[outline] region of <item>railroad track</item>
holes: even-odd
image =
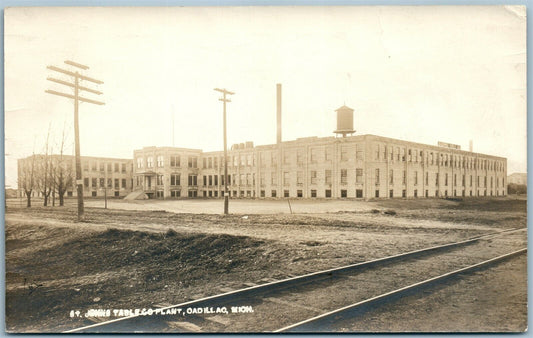
[[[489,234],[462,241],[427,248],[387,257],[248,287],[174,305],[160,307],[152,311],[101,322],[71,330],[65,333],[96,332],[106,333],[121,332],[260,332],[313,331],[337,318],[350,315],[413,292],[467,273],[481,269],[526,252],[527,239],[524,235],[526,228],[518,228]]]

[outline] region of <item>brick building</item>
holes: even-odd
[[[360,135],[347,137],[304,138],[272,145],[255,146],[250,142],[234,145],[228,152],[228,180],[230,196],[245,198],[277,198],[281,197],[300,198],[398,198],[496,196],[506,196],[506,158],[460,150],[459,147],[427,145],[372,135]],[[194,149],[149,147],[134,151],[134,190],[143,189],[150,197],[163,198],[200,197],[222,197],[224,189],[223,164],[223,151],[209,152]]]
[[[131,192],[133,183],[132,178],[133,168],[131,159],[126,159],[82,156],[81,159],[83,186],[84,186],[84,196],[95,197],[106,196],[123,197]],[[75,177],[75,156],[69,155],[52,155],[46,156],[41,154],[37,154],[18,160],[18,188],[19,197],[25,196],[23,186],[24,177],[29,175],[32,166],[34,167],[35,185],[32,196],[42,196],[37,187],[39,179],[48,170],[57,171],[61,167],[66,181],[71,180],[66,192],[65,196],[69,197],[76,196]],[[44,168],[48,164],[48,169]]]

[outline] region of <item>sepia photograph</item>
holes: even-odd
[[[521,5],[451,6],[346,6],[9,7],[4,9],[5,330],[10,333],[522,333],[528,329],[527,236],[527,64],[526,7]]]

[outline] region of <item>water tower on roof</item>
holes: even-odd
[[[352,134],[356,131],[353,128],[353,115],[354,109],[348,107],[344,105],[336,110],[337,114],[337,129],[333,132],[338,135],[342,133],[342,137],[346,137],[347,134]]]

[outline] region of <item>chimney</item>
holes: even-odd
[[[473,140],[469,140],[469,151],[472,152],[473,152]]]
[[[281,84],[278,83],[276,86],[277,88],[277,145],[281,144],[282,140],[281,127],[282,124],[281,119]]]

